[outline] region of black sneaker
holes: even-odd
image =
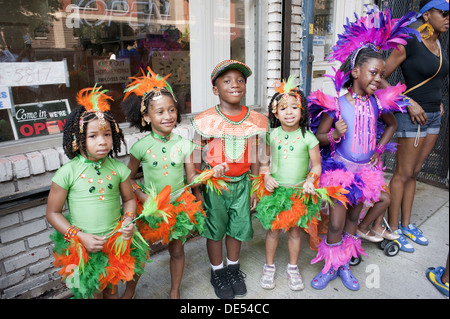
[[[244,279],[247,275],[241,271],[240,268],[240,264],[235,264],[233,265],[228,265],[227,268],[230,283],[235,296],[243,296],[247,294],[247,290],[246,285]]]
[[[234,294],[227,275],[227,267],[225,267],[215,271],[211,269],[211,283],[215,290],[215,292],[218,298],[223,299],[232,299],[234,298]]]

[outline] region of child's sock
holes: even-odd
[[[287,268],[296,269],[298,268],[297,264],[293,265],[292,265],[288,263]]]
[[[217,271],[216,270],[224,268],[224,266],[223,261],[222,263],[216,266],[215,266],[211,264],[211,267],[213,271]]]
[[[238,264],[239,263],[239,259],[236,261],[232,261],[227,258],[226,261],[227,261],[227,265],[231,265]]]

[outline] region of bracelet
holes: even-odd
[[[122,221],[126,219],[127,218],[131,218],[133,221],[136,217],[135,213],[131,212],[126,212],[123,214]]]
[[[309,179],[307,178],[312,178],[314,179],[314,183],[319,177],[319,175],[315,173],[310,171],[307,176],[306,178]]]
[[[80,230],[81,232],[81,229],[73,225],[71,225],[71,226],[67,228],[64,234],[64,240],[69,242]]]
[[[260,175],[266,175],[270,174],[270,168],[268,167],[261,167],[259,173],[260,171]]]
[[[332,134],[335,129],[333,128],[331,128],[327,135],[328,139],[330,143],[331,144],[333,145],[338,143],[341,142],[341,137],[337,140],[334,139],[332,135]]]
[[[379,144],[376,145],[376,151],[378,155],[379,153],[379,155],[385,152],[385,145]]]
[[[132,184],[133,193],[134,192],[139,189],[140,190],[142,191],[142,188],[136,183]]]

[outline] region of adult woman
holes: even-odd
[[[390,227],[398,234],[407,236],[417,243],[423,245],[427,245],[428,241],[422,234],[421,230],[410,222],[411,212],[415,193],[416,179],[425,160],[433,148],[439,133],[443,113],[442,94],[442,80],[448,73],[449,66],[448,59],[443,55],[438,37],[449,29],[449,5],[448,0],[422,0],[420,4],[419,21],[423,23],[417,28],[421,35],[422,41],[414,37],[407,40],[406,46],[399,46],[399,51],[393,50],[386,62],[386,78],[390,76],[395,69],[400,66],[408,89],[405,93],[412,105],[408,109],[408,113],[395,113],[398,124],[397,132],[398,144],[396,164],[396,168],[390,184],[391,196],[391,203],[388,211]],[[403,251],[413,252],[415,248],[402,236],[397,240]],[[398,221],[401,208],[401,222]]]

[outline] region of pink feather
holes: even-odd
[[[382,112],[391,112],[398,111],[405,112],[403,104],[403,96],[401,95],[406,89],[406,85],[399,83],[397,85],[388,87],[384,89],[380,89],[375,92],[375,96],[376,95],[379,101],[382,108]]]
[[[311,260],[311,265],[318,262],[324,260],[325,262],[324,268],[322,269],[322,273],[325,274],[332,268],[335,270],[338,270],[338,268],[346,263],[346,256],[341,244],[331,246],[327,244],[325,239],[320,242],[318,247],[318,251],[316,257]]]
[[[351,185],[354,181],[355,176],[351,171],[342,169],[336,169],[336,170],[323,172],[320,177],[319,187],[336,186],[340,185],[344,188],[345,188]]]
[[[343,256],[344,264],[348,263],[351,259],[353,257],[357,258],[358,257],[362,255],[368,256],[366,252],[364,250],[361,245],[361,241],[360,238],[356,239],[350,236],[344,235],[343,240],[342,248],[343,252]]]

